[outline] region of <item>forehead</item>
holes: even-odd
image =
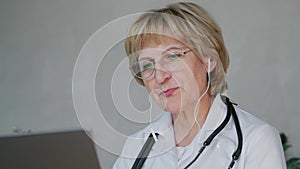
[[[144,36],[146,37],[142,38],[141,49],[154,48],[162,48],[163,46],[174,45],[183,45],[183,42],[182,42],[174,37],[166,35],[156,34],[151,34],[153,35]]]
[[[186,47],[186,45],[180,41],[176,39],[171,37],[161,36],[151,36],[146,39],[143,39],[142,47],[140,51],[138,52],[139,54],[139,59],[143,58],[144,57],[149,57],[149,55],[153,56],[154,55],[160,55],[165,53],[166,52],[178,49],[182,49]]]

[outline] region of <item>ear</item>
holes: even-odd
[[[209,49],[209,51],[207,55],[205,56],[206,68],[208,73],[212,72],[216,67],[217,63],[217,58],[218,60],[219,56],[216,50],[214,49]]]

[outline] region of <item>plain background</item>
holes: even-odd
[[[130,0],[124,1],[112,0],[108,1],[96,0],[0,0],[0,7],[0,135],[7,135],[15,134],[13,130],[37,132],[61,131],[81,128],[72,101],[72,76],[76,59],[83,46],[90,36],[100,28],[112,21],[126,15],[164,6],[174,1],[146,0],[136,1]],[[216,20],[222,28],[225,42],[231,58],[231,63],[228,73],[229,89],[228,94],[244,109],[261,118],[277,128],[281,132],[285,132],[293,146],[288,152],[288,156],[300,156],[300,140],[299,127],[300,111],[298,97],[300,93],[299,65],[300,61],[299,53],[300,41],[300,21],[299,0],[253,0],[249,1],[239,0],[228,0],[224,1],[210,0],[193,0],[207,9]],[[110,95],[110,79],[116,63],[126,57],[123,50],[123,44],[121,43],[115,46],[109,55],[118,56],[104,60],[97,77],[96,84],[96,92],[99,100],[99,104],[109,122],[124,133],[133,133],[138,127],[130,125],[125,125],[114,108]],[[117,157],[98,148],[99,156],[103,168],[110,168]],[[145,91],[134,82],[131,90],[142,91],[135,95],[131,96],[136,105],[141,105],[141,110],[148,106],[144,103]]]

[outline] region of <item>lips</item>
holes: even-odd
[[[165,90],[162,92],[160,93],[166,97],[168,97],[172,96],[174,92],[179,88],[177,87],[173,88],[170,88],[166,90]]]

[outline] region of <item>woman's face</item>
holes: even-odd
[[[148,91],[160,106],[165,110],[169,112],[177,114],[182,111],[193,111],[197,101],[200,96],[205,90],[207,87],[207,73],[206,66],[193,51],[175,39],[164,37],[158,41],[150,41],[144,46],[139,55],[139,62],[146,60],[152,60],[155,64],[155,70],[152,76],[144,80],[144,84]],[[169,63],[165,62],[166,56],[173,56],[169,54],[180,54],[185,53],[180,61],[176,62],[176,67],[168,66]]]

